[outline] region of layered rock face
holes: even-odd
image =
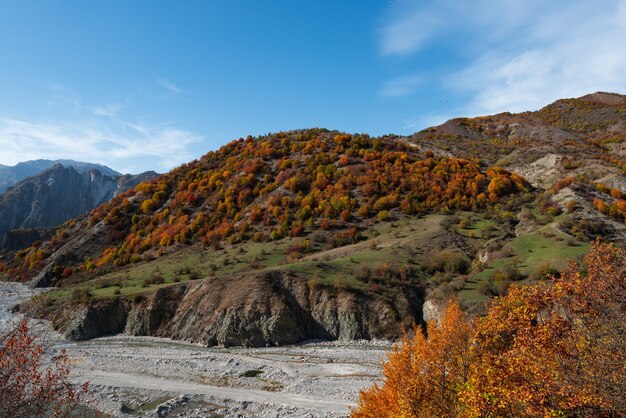
[[[387,296],[321,287],[311,287],[305,278],[279,270],[251,275],[222,279],[210,278],[203,281],[182,284],[159,290],[140,300],[125,298],[97,301],[79,311],[67,312],[56,320],[65,336],[73,340],[82,340],[122,332],[132,335],[152,335],[200,343],[208,345],[257,347],[290,344],[312,339],[336,340],[373,339],[396,339],[414,323],[421,323],[423,296],[419,290],[413,288],[397,289],[396,294]]]
[[[0,193],[4,193],[9,188],[16,183],[28,177],[35,176],[45,170],[48,169],[56,164],[60,164],[66,167],[73,167],[77,172],[82,173],[87,172],[93,169],[99,171],[105,175],[117,177],[122,175],[111,168],[98,164],[69,160],[49,160],[41,159],[21,162],[13,166],[6,166],[0,165]]]
[[[107,201],[117,194],[133,187],[140,182],[154,177],[156,173],[145,173],[135,176],[113,176],[103,175],[100,171],[93,169],[82,173],[70,166],[66,167],[61,164],[57,164],[37,175],[21,181],[0,196],[0,248],[7,245],[7,232],[18,229],[29,229],[53,227],[90,210]]]

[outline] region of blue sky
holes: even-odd
[[[487,0],[311,1],[64,1],[0,0],[0,164],[10,165],[33,158],[69,158],[102,163],[120,171],[135,172],[151,169],[163,172],[242,136],[317,126],[352,132],[409,134],[452,117],[536,109],[560,97],[573,97],[600,90],[626,93],[626,0],[550,0]]]

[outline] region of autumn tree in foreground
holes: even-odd
[[[400,348],[396,347],[389,355],[389,360],[383,367],[384,382],[382,386],[375,385],[370,389],[361,393],[361,404],[357,410],[352,412],[352,416],[362,418],[453,416],[460,411],[458,395],[466,383],[469,376],[471,327],[457,303],[453,302],[446,307],[440,328],[433,320],[428,325],[429,335],[427,339],[420,328],[414,327],[415,335],[413,339],[405,336],[400,344]]]
[[[354,417],[620,417],[626,414],[626,252],[612,245],[596,244],[585,260],[587,272],[581,272],[572,264],[551,284],[542,283],[531,286],[513,286],[506,296],[495,299],[486,315],[470,325],[454,301],[445,310],[440,328],[433,323],[428,324],[428,339],[418,329],[413,340],[405,338],[400,348],[391,353],[383,369],[383,384],[362,392],[360,404],[352,413]]]
[[[83,385],[80,389],[75,389],[69,381],[69,369],[67,355],[63,352],[52,359],[51,364],[46,367],[42,365],[44,351],[42,345],[36,341],[29,329],[27,320],[23,320],[16,328],[0,337],[0,417],[40,417],[44,416],[59,417],[68,416],[79,400],[80,396],[87,391],[87,384]]]

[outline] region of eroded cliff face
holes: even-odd
[[[112,176],[104,175],[100,171],[93,169],[89,171],[79,172],[71,166],[66,167],[60,164],[56,164],[33,177],[28,178],[16,184],[5,193],[0,196],[0,248],[16,244],[16,240],[9,241],[7,237],[11,230],[54,227],[70,219],[87,212],[103,203],[108,201],[117,194],[129,189],[141,182],[155,177],[156,173],[148,172],[137,175]],[[27,239],[24,245],[30,245]]]
[[[68,339],[81,340],[121,332],[133,335],[151,335],[201,343],[206,345],[239,346],[253,347],[291,344],[310,339],[342,340],[361,339],[396,339],[415,322],[421,323],[423,298],[421,291],[416,288],[400,288],[392,295],[369,294],[341,289],[309,286],[307,279],[281,270],[226,278],[210,278],[202,281],[185,283],[159,290],[141,299],[120,298],[96,301],[78,310],[52,313],[56,324]]]
[[[128,301],[121,299],[113,299],[115,300],[101,301],[83,309],[66,313],[60,323],[64,336],[71,340],[84,340],[112,334],[118,333],[124,330],[130,308]]]

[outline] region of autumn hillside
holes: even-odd
[[[22,261],[15,272],[25,278],[45,268],[49,255],[69,243],[77,235],[94,230],[107,237],[84,258],[60,258],[52,269],[53,273],[69,268],[78,273],[136,263],[146,258],[159,256],[178,245],[196,243],[213,249],[248,241],[261,242],[276,241],[288,236],[302,236],[317,229],[342,231],[336,238],[350,244],[357,241],[361,225],[370,220],[388,221],[393,210],[409,216],[431,211],[450,210],[480,211],[509,195],[529,190],[531,186],[522,178],[498,167],[485,168],[479,160],[451,157],[435,157],[431,151],[422,152],[392,137],[372,139],[365,135],[352,135],[316,129],[234,141],[220,149],[152,181],[143,183],[90,213],[87,218],[74,221],[61,228],[53,239],[17,255]]]
[[[504,293],[511,282],[536,282],[587,252],[592,239],[622,242],[626,234],[626,182],[625,178],[626,96],[598,93],[577,99],[560,100],[536,112],[455,119],[407,137],[391,135],[377,138],[322,129],[298,130],[236,140],[217,150],[126,192],[84,216],[63,224],[52,239],[11,255],[0,268],[7,278],[56,287],[35,310],[37,314],[56,318],[60,327],[68,321],[67,303],[86,308],[121,302],[130,312],[147,298],[153,306],[171,303],[153,327],[136,332],[170,334],[191,289],[234,286],[231,293],[215,296],[218,306],[229,307],[233,299],[249,305],[237,283],[258,276],[252,287],[278,280],[298,300],[298,308],[320,315],[347,298],[377,311],[388,310],[392,323],[421,321],[424,300],[434,304],[456,294],[466,309],[479,310],[491,296]],[[335,339],[342,332],[353,337],[376,337],[384,314],[366,327],[364,318],[336,319],[349,322],[349,331],[328,331],[326,320],[313,320]],[[268,312],[254,312],[262,317],[276,311],[275,299],[266,301]],[[301,306],[326,297],[329,305]],[[129,326],[123,317],[117,329]],[[318,336],[315,330],[303,337]],[[290,301],[285,309],[295,309]]]

